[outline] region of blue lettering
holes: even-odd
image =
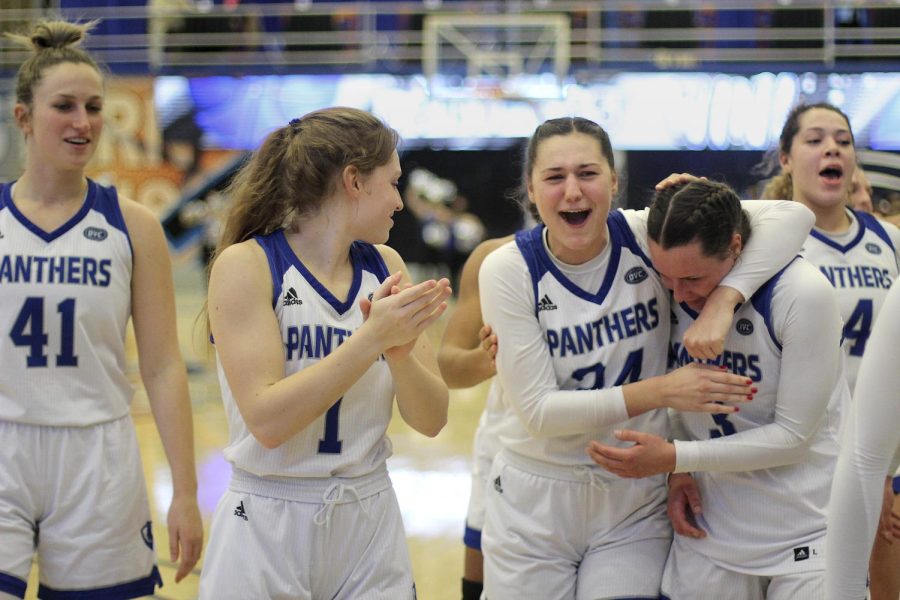
[[[12,273],[11,260],[9,256],[5,254],[0,261],[0,281],[13,282],[13,277]]]
[[[15,270],[14,281],[19,282],[28,282],[31,278],[31,262],[30,257],[17,256]]]
[[[560,356],[565,357],[568,353],[575,354],[576,352],[575,344],[571,332],[568,327],[561,330],[561,351]]]
[[[579,354],[593,350],[594,345],[593,336],[593,328],[589,325],[584,326],[574,326],[578,347],[578,352]]]
[[[551,356],[555,355],[555,352],[559,346],[559,336],[557,332],[552,330],[548,330],[545,337],[550,351]]]
[[[324,329],[321,327],[316,327],[315,338],[315,356],[320,357],[327,356],[332,351],[332,338],[331,336],[332,330],[331,326]]]
[[[293,360],[294,358],[293,354],[295,350],[299,349],[299,333],[296,326],[290,326],[287,330],[287,342],[285,343],[286,353],[286,360]]]

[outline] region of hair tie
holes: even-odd
[[[301,118],[293,118],[289,123],[290,126],[297,126],[301,124]]]

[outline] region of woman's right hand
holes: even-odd
[[[655,185],[655,189],[659,191],[675,185],[683,185],[702,179],[707,179],[704,177],[698,177],[689,173],[673,173]]]
[[[360,306],[367,324],[375,328],[377,338],[382,345],[386,358],[400,359],[410,351],[419,335],[439,318],[447,308],[446,301],[452,293],[448,279],[428,280],[415,285],[407,284],[401,288],[400,284],[401,276],[399,272],[386,278],[373,294],[371,299],[360,300]]]
[[[694,478],[688,473],[670,474],[668,481],[668,493],[667,512],[675,532],[680,535],[701,539],[706,537],[706,532],[697,526],[696,518],[702,511],[702,500]]]
[[[750,401],[756,391],[752,381],[748,377],[731,373],[723,367],[692,362],[661,377],[664,406],[681,411],[717,413],[731,413],[738,412],[740,408],[731,405]]]
[[[495,361],[498,348],[498,339],[496,333],[494,333],[490,325],[484,324],[479,331],[479,346],[487,355],[494,373],[496,373],[496,366]]]

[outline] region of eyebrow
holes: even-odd
[[[823,134],[829,131],[825,128],[821,127],[810,127],[805,129],[800,133],[812,133]],[[839,134],[850,134],[849,130],[845,128],[841,128],[834,131]]]
[[[589,167],[595,167],[600,165],[600,162],[591,162],[589,163],[583,163],[577,166],[576,169],[581,169]],[[562,166],[557,166],[555,167],[549,167],[541,170],[541,172],[549,172],[560,171],[566,168]]]

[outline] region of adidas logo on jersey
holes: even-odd
[[[241,503],[236,507],[234,511],[234,515],[248,522],[248,517],[245,511],[244,506],[242,500]]]
[[[810,558],[810,554],[808,546],[793,548],[794,557],[794,561],[797,562],[807,560]]]
[[[882,252],[882,248],[878,245],[874,243],[868,243],[864,246],[868,252],[874,255],[880,255]]]
[[[557,306],[553,303],[549,296],[545,294],[545,296],[541,298],[538,304],[538,311],[551,310],[556,310]]]
[[[283,306],[302,305],[303,301],[299,298],[297,293],[294,288],[290,287],[287,291],[284,296],[283,301]]]

